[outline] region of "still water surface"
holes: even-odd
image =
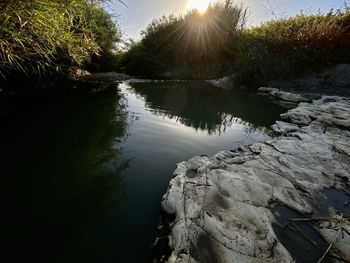
[[[1,201],[0,232],[2,257],[10,256],[14,261],[19,258],[47,262],[151,262],[151,248],[160,213],[160,202],[177,163],[200,154],[210,154],[268,138],[268,128],[284,110],[267,98],[248,91],[239,90],[227,91],[199,81],[195,82],[132,83],[119,84],[100,94],[89,95],[75,94],[50,100],[16,119],[0,131],[1,153],[0,159],[1,179]]]

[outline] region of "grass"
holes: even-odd
[[[47,72],[60,70],[75,64],[79,66],[90,62],[92,58],[106,52],[110,52],[113,47],[113,43],[119,39],[119,34],[118,29],[111,16],[103,9],[99,5],[99,1],[71,0],[33,0],[29,1],[13,0],[5,0],[0,5],[0,74],[4,76],[10,72],[16,71],[23,72],[27,74],[35,74],[40,75]]]
[[[266,83],[273,79],[284,79],[313,71],[339,63],[346,63],[350,62],[350,9],[346,5],[343,9],[333,10],[326,14],[307,15],[301,14],[291,18],[276,20],[266,23],[259,27],[244,30],[240,37],[235,50],[236,58],[235,75],[238,81],[242,83]]]

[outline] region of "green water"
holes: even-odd
[[[25,259],[40,262],[151,262],[151,248],[160,214],[160,202],[177,163],[200,154],[213,154],[219,151],[267,139],[268,128],[284,110],[267,98],[248,91],[239,90],[229,91],[220,89],[203,82],[167,82],[163,83],[141,83],[117,85],[102,93],[90,95],[78,92],[47,101],[17,117],[0,130],[1,153],[0,157],[1,195],[0,231],[2,258],[12,258],[11,262]]]

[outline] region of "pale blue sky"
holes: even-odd
[[[160,15],[179,14],[187,11],[186,10],[188,0],[123,0],[128,4],[128,8],[116,2],[118,0],[114,0],[112,6],[110,7],[113,13],[119,15],[119,20],[122,31],[126,36],[136,39],[140,38],[140,33],[153,19],[162,16]],[[289,16],[297,14],[302,10],[306,13],[310,13],[315,12],[319,9],[323,11],[327,11],[331,8],[338,8],[343,6],[345,2],[349,4],[350,0],[269,0],[236,0],[236,2],[242,3],[249,8],[249,16],[248,21],[249,25],[257,25],[264,21],[269,20],[274,16]],[[270,10],[275,10],[273,15]]]

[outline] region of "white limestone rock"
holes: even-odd
[[[207,80],[206,81],[211,84],[218,87],[225,89],[232,89],[232,88],[234,85],[232,77],[228,76],[226,76],[224,77],[219,79]]]
[[[270,96],[275,97],[283,101],[295,103],[305,102],[309,102],[310,100],[298,94],[288,92],[280,91],[279,89],[267,87],[262,87],[257,90],[260,92],[265,93]]]
[[[299,126],[295,124],[280,121],[276,121],[274,125],[271,126],[272,129],[277,133],[285,135],[291,132],[294,132],[299,130]]]
[[[223,151],[211,157],[205,156],[197,156],[186,162],[179,163],[162,202],[162,209],[169,214],[176,214],[169,237],[169,245],[172,253],[167,262],[293,262],[293,258],[278,239],[272,227],[275,219],[270,209],[271,202],[280,202],[304,214],[313,212],[312,202],[314,196],[321,196],[325,189],[333,187],[349,193],[350,183],[350,100],[338,97],[324,97],[312,103],[301,103],[298,107],[283,114],[283,118],[290,122],[276,122],[275,129],[286,136],[271,139],[263,143],[258,143],[232,151]],[[350,258],[349,237],[345,236],[333,245],[340,256],[347,260]],[[320,232],[327,241],[335,237],[333,227],[319,226]]]

